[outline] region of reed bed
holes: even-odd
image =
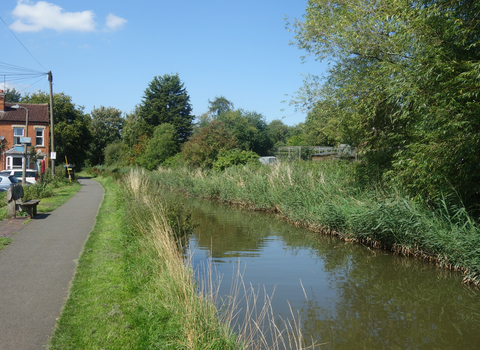
[[[278,327],[274,319],[269,296],[265,296],[263,303],[259,303],[258,294],[251,286],[246,286],[238,273],[231,295],[223,299],[218,293],[219,280],[212,271],[211,264],[205,268],[201,278],[197,281],[189,259],[185,259],[179,240],[181,235],[187,234],[192,226],[185,215],[177,215],[175,221],[185,220],[180,225],[172,224],[172,216],[169,212],[169,203],[164,202],[162,193],[163,189],[156,185],[143,171],[133,170],[122,180],[129,208],[125,222],[131,233],[131,238],[141,242],[142,254],[149,256],[149,268],[144,271],[138,271],[139,279],[148,280],[150,290],[148,294],[150,299],[144,308],[161,306],[162,309],[168,310],[168,318],[169,328],[177,329],[176,334],[182,337],[172,336],[172,344],[174,348],[193,349],[297,349],[315,348],[312,344],[307,348],[301,334],[300,322],[294,317],[290,320],[284,320],[284,326]],[[247,309],[240,312],[246,316],[239,321],[238,305],[241,300],[247,300]],[[198,171],[196,176],[203,176]]]
[[[464,273],[464,283],[480,286],[480,230],[478,225],[468,214],[463,206],[454,206],[448,198],[443,198],[436,206],[435,210],[429,209],[424,205],[407,197],[395,188],[367,187],[358,183],[355,174],[355,165],[345,162],[325,162],[317,163],[301,162],[281,163],[271,166],[260,166],[252,165],[232,167],[222,172],[184,168],[172,169],[160,168],[152,174],[152,180],[162,187],[183,191],[193,196],[218,199],[226,203],[237,204],[256,210],[264,210],[277,212],[294,224],[305,226],[319,233],[334,234],[347,241],[356,241],[366,245],[391,250],[398,254],[415,256],[434,261],[441,267],[454,269]]]

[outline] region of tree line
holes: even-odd
[[[155,76],[145,90],[142,100],[133,111],[126,113],[113,107],[95,107],[87,114],[83,107],[74,103],[72,97],[64,93],[55,93],[53,99],[55,143],[57,157],[61,162],[67,156],[69,162],[78,166],[111,165],[121,166],[138,165],[151,170],[163,163],[173,165],[179,163],[210,168],[216,167],[221,169],[231,164],[242,164],[255,159],[259,156],[272,155],[275,147],[300,144],[298,135],[302,133],[302,124],[294,126],[285,125],[281,120],[273,120],[269,124],[261,113],[234,108],[234,104],[223,96],[216,96],[212,101],[208,101],[208,111],[197,117],[192,114],[193,107],[190,102],[190,97],[178,74],[166,74],[162,76]],[[6,89],[6,102],[41,103],[49,104],[49,96],[46,92],[40,91],[23,95],[14,89]]]

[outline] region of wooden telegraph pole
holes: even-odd
[[[55,174],[55,159],[52,159],[51,155],[54,151],[55,153],[54,142],[54,128],[53,107],[53,94],[52,90],[53,90],[52,86],[53,78],[52,73],[50,70],[48,73],[48,78],[50,89],[50,119],[51,141],[50,157],[51,161],[51,173],[53,178]]]

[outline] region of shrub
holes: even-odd
[[[213,167],[216,170],[223,170],[228,167],[235,165],[243,165],[249,163],[254,163],[254,162],[258,163],[259,155],[252,151],[242,151],[238,149],[231,150],[220,153],[216,161],[214,162]]]

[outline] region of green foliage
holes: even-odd
[[[141,156],[138,162],[139,164],[149,170],[152,170],[156,168],[168,158],[173,156],[180,151],[179,139],[174,126],[168,123],[164,123],[155,128],[153,136],[147,142],[145,151]]]
[[[273,147],[278,147],[285,146],[290,132],[290,127],[286,125],[280,120],[276,119],[271,121],[267,126],[267,134]]]
[[[65,173],[65,169],[61,163],[55,169],[55,174],[52,178],[51,172],[51,168],[49,167],[46,169],[45,173],[41,175],[41,182],[42,186],[48,185],[54,188],[58,188],[71,185],[78,182],[73,178],[71,182]]]
[[[55,141],[55,150],[57,153],[57,161],[62,162],[68,156],[68,162],[77,166],[82,166],[87,159],[88,152],[92,137],[89,127],[90,121],[89,116],[84,114],[82,106],[76,106],[72,101],[71,97],[62,93],[58,93],[53,96],[54,131]],[[26,95],[21,98],[22,103],[42,104],[43,103],[49,104],[50,100],[49,95],[39,90],[38,92]]]
[[[314,109],[307,119],[307,129],[319,131],[335,141],[358,146],[369,155],[363,159],[366,165],[392,184],[401,184],[413,195],[434,202],[443,194],[455,193],[470,207],[477,205],[480,198],[480,144],[478,134],[480,127],[479,114],[480,31],[477,15],[480,11],[480,2],[471,0],[461,1],[440,0],[413,2],[405,0],[370,2],[363,0],[350,0],[342,2],[315,0],[308,3],[304,20],[294,22],[293,28],[297,45],[318,59],[331,59],[335,64],[330,67],[328,79],[322,80],[310,76],[294,102],[299,108]]]
[[[166,74],[162,76],[157,76],[149,83],[148,87],[145,91],[142,103],[139,109],[139,116],[144,119],[146,123],[154,127],[164,123],[169,123],[174,126],[179,138],[179,141],[183,143],[189,138],[192,133],[194,116],[191,115],[192,107],[190,103],[190,98],[185,88],[178,75]]]
[[[212,101],[208,100],[209,108],[209,114],[213,116],[213,118],[217,117],[229,111],[233,110],[234,106],[234,104],[230,101],[226,99],[222,94],[220,97],[216,96],[214,100]]]
[[[153,127],[146,122],[140,115],[140,106],[136,106],[135,110],[127,115],[124,123],[124,127],[122,131],[122,138],[124,143],[129,147],[134,147],[138,142],[141,136],[146,135],[149,137],[153,134]]]
[[[267,125],[264,116],[259,113],[240,109],[228,111],[218,116],[215,120],[222,122],[225,126],[235,137],[241,150],[249,150],[261,155],[267,155],[273,146],[267,132]]]
[[[233,149],[219,154],[217,160],[213,164],[213,169],[218,170],[223,170],[228,167],[235,165],[244,165],[248,163],[259,163],[258,158],[260,157],[255,152],[236,149]]]
[[[121,115],[121,111],[112,107],[107,107],[101,106],[99,109],[94,107],[90,114],[91,118],[90,129],[92,136],[92,140],[89,151],[89,162],[94,165],[104,163],[104,151],[107,146],[121,140],[121,132],[123,128],[124,120]]]
[[[116,142],[110,144],[105,147],[104,154],[104,159],[105,159],[104,163],[106,166],[110,166],[114,165],[119,166],[127,166],[129,163],[127,156],[128,148],[123,142]]]
[[[24,186],[24,196],[23,201],[34,199],[39,199],[51,197],[54,195],[54,185],[50,183],[46,182],[37,182],[36,184],[32,184],[27,186]],[[58,183],[55,186],[60,187]]]
[[[216,160],[220,152],[238,148],[238,143],[234,135],[226,128],[224,124],[218,121],[213,121],[207,126],[199,129],[197,134],[191,137],[189,141],[182,145],[182,156],[185,162],[189,165],[198,167],[211,168]]]
[[[21,101],[21,92],[16,91],[15,87],[11,89],[7,88],[5,92],[5,102],[13,103],[17,103]]]
[[[179,167],[183,167],[185,164],[185,162],[182,156],[182,153],[178,153],[173,156],[166,159],[163,164],[164,167],[173,168]]]

